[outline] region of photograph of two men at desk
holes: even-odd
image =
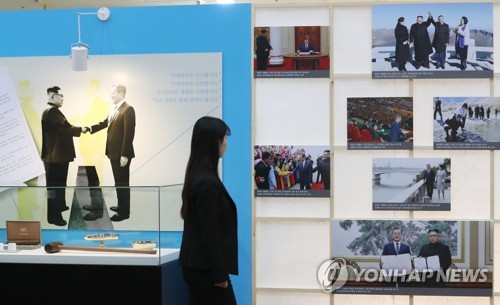
[[[254,78],[329,78],[330,62],[330,30],[328,26],[294,26],[290,27],[254,27]]]
[[[488,296],[492,296],[493,268],[493,226],[491,221],[446,221],[424,220],[336,220],[332,222],[332,258],[341,259],[345,262],[347,278],[345,285],[333,292],[341,294],[374,294]]]

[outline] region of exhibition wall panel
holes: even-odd
[[[390,219],[405,219],[409,217],[409,213],[404,211],[372,211],[372,186],[373,182],[372,163],[372,158],[380,158],[384,157],[391,158],[409,158],[409,152],[392,150],[390,151],[350,151],[338,149],[335,151],[334,164],[334,199],[333,214],[334,218],[345,219],[361,219],[365,218]]]
[[[321,145],[328,144],[329,138],[329,79],[260,79],[256,81],[255,106],[255,125],[259,127],[255,130],[254,137],[255,144],[263,145],[280,144]]]
[[[274,292],[258,291],[256,298],[256,303],[266,305],[282,304],[295,305],[308,305],[312,304],[319,305],[330,305],[330,298],[328,294],[323,294],[303,292]]]
[[[256,217],[288,217],[311,218],[330,218],[330,198],[259,198],[256,201]]]
[[[339,305],[371,304],[376,304],[407,305],[409,302],[409,296],[395,296],[373,295],[333,295],[334,304]]]
[[[437,219],[478,219],[489,219],[493,216],[490,213],[490,151],[443,151],[421,150],[414,150],[414,158],[429,157],[436,157],[451,158],[452,162],[451,169],[451,211],[442,214],[430,211],[414,211],[414,218]]]
[[[323,114],[319,115],[312,124],[312,116],[307,116],[308,126],[330,125],[330,134],[325,134],[331,146],[333,179],[330,203],[330,219],[335,220],[362,219],[439,220],[486,220],[500,217],[500,213],[495,204],[500,193],[495,178],[500,176],[500,168],[496,161],[500,156],[496,151],[465,150],[445,151],[433,150],[435,121],[431,120],[434,110],[433,97],[491,97],[498,93],[500,83],[495,79],[372,79],[372,2],[353,2],[340,0],[307,7],[302,4],[286,4],[279,7],[257,3],[254,13],[255,26],[270,26],[296,25],[295,19],[306,25],[316,25],[317,17],[308,14],[321,7],[330,10],[331,47],[330,88],[324,87],[330,106],[328,122],[321,122]],[[294,244],[302,248],[303,243],[310,243],[317,231],[314,224],[323,221],[327,210],[322,201],[312,201],[308,199],[256,198],[254,219],[255,231],[255,293],[257,304],[290,304],[290,295],[301,295],[300,300],[315,302],[315,298],[325,294],[318,285],[316,294],[303,291],[311,288],[313,284],[300,279],[281,278],[268,268],[268,261],[277,261],[288,255]],[[372,211],[373,162],[374,158],[451,158],[451,211]],[[347,99],[354,97],[413,97],[413,150],[387,150],[354,151],[347,149]],[[260,79],[254,81],[254,97],[255,113],[253,131],[255,144],[273,143],[326,144],[319,135],[298,132],[281,140],[282,134],[278,131],[268,131],[280,125],[265,109],[277,109],[277,94],[270,93],[277,84],[276,80]],[[485,304],[496,302],[496,298],[444,297],[430,296],[332,295],[329,304],[424,304],[432,302]],[[299,91],[309,91],[323,100],[326,96],[316,93],[325,80],[319,79],[291,79],[282,81],[284,85],[278,88],[291,91],[288,105],[290,109],[302,109],[306,105],[311,108],[327,110],[326,105],[312,99],[305,104],[297,96]],[[272,246],[270,233],[280,246],[285,243],[276,232],[293,224],[311,232],[307,236],[290,229],[290,237],[285,246],[274,248],[261,246],[264,239],[267,245]],[[472,255],[467,248],[463,254],[466,259],[491,267],[491,253],[479,242],[479,252]],[[309,257],[311,268],[299,271],[305,277],[315,272],[310,256],[305,252],[301,258]],[[408,11],[404,11],[408,28],[416,21]],[[493,21],[499,15],[500,5],[494,2]],[[325,256],[316,260],[318,266],[330,257]],[[456,20],[446,20],[451,27],[456,26]],[[499,284],[494,281],[494,292],[499,293]],[[393,4],[392,1],[377,1],[377,4]],[[427,17],[427,10],[414,14]],[[404,1],[404,4],[419,4],[418,1]],[[468,265],[463,262],[457,262],[459,268]],[[295,11],[303,11],[300,17],[296,17]],[[499,30],[499,24],[495,22],[493,30]],[[432,12],[437,16],[447,12]],[[393,36],[394,28],[386,32]],[[286,112],[286,117],[292,117],[292,112]],[[498,44],[494,43],[494,51],[498,50]],[[499,232],[497,224],[492,232]],[[398,15],[391,24],[396,25]],[[318,17],[321,21],[324,15],[320,13]],[[448,5],[454,2],[442,1]],[[431,25],[429,32],[435,31]],[[283,16],[290,17],[287,21]]]
[[[370,75],[371,73],[371,14],[371,9],[369,5],[361,6],[337,6],[333,7],[332,27],[333,31],[333,75],[352,75],[361,74]]]
[[[256,227],[256,243],[255,247],[256,253],[255,261],[256,275],[256,288],[295,288],[318,289],[316,277],[316,273],[311,273],[311,270],[315,270],[323,260],[329,256],[328,239],[330,228],[330,220],[324,220],[311,221],[303,220],[276,220],[257,220]]]

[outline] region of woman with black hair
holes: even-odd
[[[463,16],[460,21],[460,24],[453,30],[456,34],[455,43],[455,50],[459,57],[461,62],[460,67],[461,71],[466,70],[467,66],[468,44],[469,46],[470,33],[468,25],[468,18],[465,16]]]
[[[410,56],[410,50],[408,41],[409,37],[408,29],[405,25],[404,17],[400,17],[397,24],[395,28],[396,48],[395,53],[395,57],[399,72],[400,71],[407,71],[405,66],[407,61]]]
[[[236,206],[220,179],[218,172],[219,159],[223,156],[227,146],[227,137],[230,133],[230,128],[220,119],[206,116],[199,119],[194,125],[191,144],[191,151],[187,166],[182,194],[182,200],[181,215],[184,220],[184,229],[179,258],[179,262],[183,269],[183,275],[189,291],[190,304],[202,304],[235,305],[236,301],[229,274],[238,275],[237,216]]]

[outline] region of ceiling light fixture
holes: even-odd
[[[77,13],[78,21],[78,42],[72,44],[71,48],[72,70],[77,71],[83,71],[87,70],[87,65],[88,53],[89,45],[81,41],[81,36],[80,15],[97,15],[98,19],[102,21],[107,21],[110,17],[110,11],[107,7],[102,7],[95,13]]]

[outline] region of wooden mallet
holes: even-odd
[[[127,253],[150,254],[156,254],[156,249],[148,250],[139,249],[119,248],[94,247],[76,246],[65,246],[60,242],[52,242],[45,245],[44,248],[47,253],[56,253],[62,250],[75,250],[80,251],[103,252],[112,252]]]

